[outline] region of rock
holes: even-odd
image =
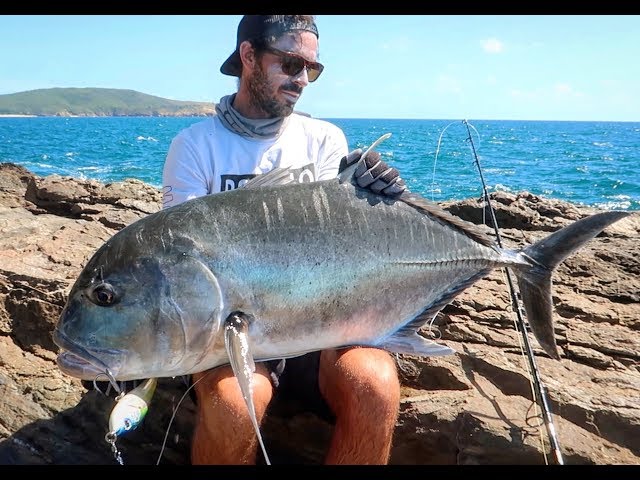
[[[50,338],[72,284],[91,254],[120,228],[162,208],[159,190],[135,180],[104,185],[98,182],[56,176],[38,177],[18,165],[0,164],[0,396],[0,464],[116,464],[113,450],[104,438],[113,398],[83,387],[82,383],[61,373],[55,363],[57,348]],[[554,462],[531,386],[530,365],[521,347],[523,338],[516,326],[505,274],[497,270],[460,295],[436,317],[432,331],[458,352],[455,356],[423,359],[397,355],[402,384],[402,397],[390,464],[538,464]],[[565,464],[639,464],[640,460],[640,217],[636,214],[613,225],[565,261],[553,275],[556,333],[562,358],[558,362],[547,357],[532,336],[528,337],[535,354],[535,363],[547,395]],[[195,408],[182,379],[161,379],[144,424],[116,442],[125,464],[187,464]],[[541,197],[525,192],[516,195],[499,192],[491,196],[504,245],[512,248],[529,243],[595,210]],[[334,427],[296,405],[273,402],[262,431],[272,463],[321,463]],[[475,199],[443,203],[450,212],[476,224],[490,218],[483,203]]]

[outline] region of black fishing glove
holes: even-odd
[[[357,148],[341,159],[339,170],[340,173],[346,168],[357,162],[361,162],[357,165],[354,175],[355,180],[358,186],[362,188],[368,189],[376,193],[381,193],[392,196],[398,195],[408,190],[397,169],[388,166],[381,158],[380,153],[371,150],[363,160],[362,157],[362,150]]]

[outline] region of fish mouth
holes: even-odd
[[[95,353],[91,353],[83,347],[73,342],[61,332],[58,330],[53,331],[53,341],[62,350],[58,355],[56,361],[59,368],[62,372],[73,377],[85,380],[107,380],[114,382],[122,361],[123,351],[112,349],[106,349],[96,350]],[[103,358],[108,358],[108,363],[95,356],[98,355]]]

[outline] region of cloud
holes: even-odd
[[[582,93],[574,90],[569,84],[563,83],[557,83],[553,88],[554,93],[558,96],[563,97],[582,97],[583,95]]]
[[[500,53],[504,50],[504,46],[502,42],[495,38],[490,38],[482,41],[482,46],[483,50],[487,53],[494,54]]]
[[[446,74],[440,74],[436,79],[436,91],[442,93],[449,93],[458,94],[462,93],[462,86],[460,81],[456,78]]]

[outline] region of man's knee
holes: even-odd
[[[248,409],[237,380],[231,368],[226,366],[193,375],[193,382],[197,397],[198,414],[192,441],[191,459],[193,464],[254,464],[257,445],[257,439],[253,424],[250,418]],[[253,401],[258,422],[260,423],[268,404],[271,400],[273,391],[268,371],[262,364],[257,364],[253,380]]]
[[[388,352],[380,349],[363,347],[329,351],[322,351],[320,374],[320,386],[323,394],[334,411],[342,406],[360,406],[367,405],[383,414],[392,414],[397,411],[400,399],[400,387],[395,360]]]
[[[248,415],[248,409],[238,381],[230,366],[223,366],[204,372],[193,374],[193,382],[200,411],[217,412],[223,416],[231,414],[235,417]],[[273,389],[267,369],[261,364],[257,364],[252,386],[253,392],[253,399],[257,414],[261,416],[273,396]]]

